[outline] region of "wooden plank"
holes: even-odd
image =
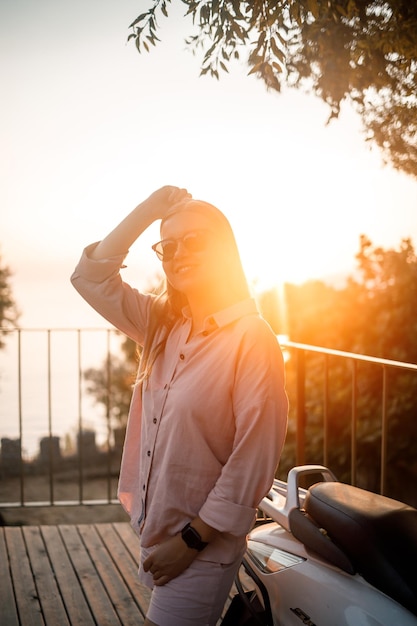
[[[57,526],[41,526],[41,531],[43,538],[62,598],[66,608],[70,624],[88,626],[95,626],[95,622],[93,618],[76,573],[73,568],[72,564]]]
[[[79,525],[78,528],[80,534],[111,601],[123,625],[124,626],[136,626],[144,623],[143,615],[131,594],[114,561],[108,551],[108,546],[104,544],[96,528],[90,525]]]
[[[77,527],[68,525],[62,525],[59,529],[74,568],[77,573],[96,623],[102,626],[120,626],[121,623],[116,612],[98,575],[94,564],[91,559],[81,538]]]
[[[113,526],[123,541],[129,551],[137,566],[139,566],[140,550],[140,546],[139,539],[129,523],[115,522]]]
[[[70,626],[65,609],[46,550],[44,542],[39,527],[32,526],[22,527],[22,531],[31,564],[32,571],[35,579],[38,595],[45,621],[48,624],[58,624],[61,626]]]
[[[106,546],[113,560],[124,580],[132,595],[136,600],[140,608],[143,615],[145,616],[149,605],[151,594],[150,589],[140,583],[138,577],[138,564],[126,547],[119,534],[115,528],[115,524],[97,524],[96,528],[103,542]],[[124,524],[131,533],[130,525]],[[139,543],[136,536],[136,544]]]
[[[151,591],[139,583],[137,572],[140,551],[138,538],[127,522],[72,526],[8,527],[0,530],[0,626],[64,626],[95,626],[139,626],[144,624],[144,618],[150,601]]]
[[[45,623],[41,612],[41,608],[25,545],[21,528],[17,527],[5,527],[4,530],[11,571],[12,583],[14,589],[19,616],[20,623],[26,626],[44,626]]]
[[[19,624],[13,589],[11,581],[11,574],[3,529],[0,528],[0,599],[1,623],[5,626],[18,626]]]

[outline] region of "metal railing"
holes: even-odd
[[[360,441],[358,430],[361,414],[359,406],[364,386],[359,374],[361,364],[367,366],[368,370],[363,378],[370,378],[370,367],[372,371],[372,379],[380,378],[379,384],[372,387],[372,392],[362,399],[362,404],[372,405],[374,426],[374,438],[379,439],[379,453],[373,462],[374,466],[379,465],[379,482],[373,485],[372,490],[384,495],[387,491],[388,450],[389,428],[393,413],[393,404],[398,405],[398,397],[392,398],[396,393],[396,383],[392,379],[392,372],[408,373],[414,387],[417,391],[417,364],[379,358],[293,342],[282,339],[280,345],[294,357],[292,387],[289,391],[295,399],[293,410],[293,418],[295,425],[295,464],[301,465],[307,462],[314,463],[318,459],[306,458],[306,440],[308,409],[308,400],[306,390],[308,383],[309,371],[305,360],[315,358],[315,365],[321,366],[321,389],[315,389],[314,402],[321,404],[322,422],[322,440],[321,463],[330,467],[329,453],[332,444],[329,440],[329,432],[336,416],[331,409],[332,393],[336,393],[329,383],[330,371],[337,361],[343,362],[345,366],[344,385],[350,387],[343,403],[349,427],[349,449],[350,463],[345,481],[355,486],[358,482],[358,448]],[[412,398],[411,421],[417,422],[417,395]],[[410,458],[414,461],[417,448],[417,441],[413,439],[410,443]],[[401,418],[401,411],[397,408],[397,418]],[[411,494],[411,498],[416,505],[415,494]],[[340,390],[340,378],[335,386]],[[390,497],[396,497],[391,492]],[[317,372],[315,378],[317,384]]]
[[[0,463],[0,507],[80,505],[85,504],[115,504],[117,477],[121,454],[120,440],[114,441],[115,425],[112,420],[111,389],[112,360],[120,353],[121,335],[113,328],[5,329],[5,347],[0,353],[0,430],[1,440]],[[85,373],[90,367],[103,372],[104,384],[102,402],[97,404],[88,392]],[[71,482],[72,489],[61,495],[59,487]],[[15,497],[10,499],[10,483]],[[62,440],[67,448],[62,451]]]
[[[112,412],[111,383],[114,359],[120,357],[120,334],[111,328],[81,329],[10,329],[4,332],[5,346],[0,352],[0,433],[2,440],[0,460],[0,507],[48,506],[115,503],[117,479],[122,444],[114,439],[115,422]],[[348,413],[349,446],[339,442],[344,455],[350,458],[350,474],[345,482],[357,483],[360,412],[360,406],[363,402],[358,364],[365,364],[381,377],[378,393],[372,392],[372,403],[379,394],[379,462],[380,470],[378,490],[383,495],[386,491],[388,459],[387,454],[390,413],[389,399],[392,382],[388,373],[395,370],[412,375],[417,383],[417,365],[306,345],[279,339],[287,359],[287,386],[291,406],[287,464],[318,463],[332,466],[332,425],[334,421],[334,399],[339,400],[338,409],[344,414]],[[85,372],[89,367],[103,373],[104,387],[100,405],[95,404],[86,386]],[[316,447],[311,448],[310,440],[316,441],[318,431],[321,444],[320,460]],[[72,495],[63,492],[63,487],[71,482]],[[314,424],[314,438],[309,435],[312,420]],[[40,419],[42,424],[34,427],[34,422]],[[35,449],[39,438],[41,442],[40,449]],[[62,451],[62,439],[67,443]],[[319,414],[322,425],[317,426]]]

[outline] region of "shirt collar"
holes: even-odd
[[[254,299],[250,298],[240,301],[226,308],[208,316],[204,319],[203,331],[211,331],[217,328],[223,327],[247,315],[259,314]],[[187,319],[191,318],[188,306],[183,309],[183,314]]]

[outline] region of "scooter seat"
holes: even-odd
[[[327,533],[334,543],[344,551],[358,572],[370,583],[391,597],[417,615],[417,509],[395,500],[348,485],[336,482],[322,482],[314,485],[308,490],[304,504],[304,509]]]

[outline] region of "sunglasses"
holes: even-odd
[[[206,250],[208,242],[208,231],[200,230],[197,231],[189,232],[184,237],[176,239],[164,239],[151,246],[160,260],[164,262],[171,261],[177,252],[180,243],[188,253],[200,253]]]

